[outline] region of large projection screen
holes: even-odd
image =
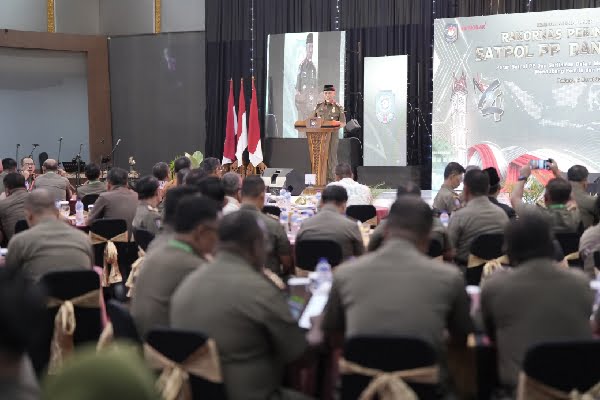
[[[294,127],[294,123],[298,120],[304,120],[310,116],[318,103],[323,101],[323,85],[332,84],[336,87],[336,101],[343,106],[344,96],[345,54],[345,32],[335,32],[313,32],[278,34],[269,35],[268,44],[266,106],[265,110],[266,132],[266,137],[298,138],[299,134]]]
[[[433,116],[432,187],[439,187],[443,179],[443,169],[447,162],[452,161],[484,167],[496,167],[504,180],[509,184],[518,178],[520,168],[533,159],[555,159],[563,171],[575,164],[585,165],[591,173],[600,171],[600,60],[600,9],[581,9],[550,12],[435,20]]]
[[[406,136],[407,84],[407,68],[408,56],[404,55],[385,57],[366,57],[364,61],[364,149],[364,166],[406,166],[407,160]]]

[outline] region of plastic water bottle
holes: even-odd
[[[75,209],[76,211],[76,225],[80,226],[84,225],[84,206],[80,199],[78,199],[76,203]]]
[[[292,235],[296,235],[298,232],[300,228],[301,221],[300,220],[300,216],[295,212],[294,212],[291,217],[290,230],[292,234]]]
[[[318,206],[321,200],[321,192],[319,191],[317,191],[316,195],[315,195],[317,203]]]
[[[446,227],[448,226],[449,218],[449,217],[448,213],[444,211],[440,215],[440,220],[443,226]]]
[[[285,203],[286,203],[286,193],[287,193],[286,189],[282,188],[279,193],[279,206],[282,210],[288,208]]]
[[[326,258],[321,258],[317,264],[315,270],[317,275],[316,280],[317,286],[316,284],[317,290],[325,290],[329,291],[333,279],[331,266]]]
[[[288,233],[290,229],[289,228],[289,223],[288,212],[286,212],[282,210],[282,211],[280,214],[280,223],[284,228],[285,232]]]
[[[286,191],[285,195],[286,203],[286,207],[289,209],[291,209],[291,205],[292,203],[291,196],[292,198],[291,192],[287,191]]]

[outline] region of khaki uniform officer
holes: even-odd
[[[265,266],[277,274],[284,275],[291,272],[293,267],[292,262],[290,244],[285,230],[278,220],[261,212],[265,199],[265,185],[261,177],[256,175],[252,175],[245,178],[242,184],[242,204],[240,209],[254,213],[257,218],[263,223],[268,235],[266,237],[268,244]]]
[[[227,215],[222,219],[219,228],[219,249],[214,261],[193,272],[179,286],[171,298],[170,317],[170,326],[176,329],[200,331],[215,340],[218,349],[228,400],[268,399],[290,400],[302,399],[306,397],[280,387],[286,364],[298,359],[304,352],[307,345],[303,334],[293,317],[280,290],[261,273],[266,251],[266,241],[261,222],[254,213],[242,210]]]
[[[337,121],[341,123],[340,127],[344,128],[346,124],[346,119],[343,107],[335,101],[335,89],[334,85],[324,85],[324,91],[325,101],[316,105],[313,116],[316,117],[322,118],[324,123],[328,122]],[[339,136],[334,133],[331,137],[329,149],[328,172],[328,181],[335,181],[335,167],[337,166],[338,162],[337,154],[339,142]]]
[[[141,201],[137,208],[136,213],[132,225],[136,229],[142,229],[150,232],[156,235],[159,231],[161,223],[161,216],[158,209],[149,204],[142,202]]]
[[[56,201],[60,201],[69,200],[71,196],[70,185],[68,179],[59,175],[58,172],[58,163],[52,159],[48,159],[44,162],[43,167],[45,173],[36,179],[34,185],[35,189],[46,189],[51,193]]]

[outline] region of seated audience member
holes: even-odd
[[[438,262],[426,256],[433,222],[433,212],[425,202],[415,196],[402,196],[392,205],[386,226],[387,241],[379,250],[352,261],[343,264],[336,269],[328,303],[325,309],[322,324],[323,331],[335,342],[339,342],[341,337],[374,336],[409,336],[419,338],[429,343],[442,354],[444,349],[446,329],[455,345],[464,346],[468,335],[473,329],[469,313],[469,301],[464,286],[464,279],[457,269],[444,267]]]
[[[588,276],[592,280],[596,279],[597,273],[596,262],[593,254],[600,251],[600,224],[597,224],[586,229],[580,239],[579,248],[579,253],[582,261],[584,271]]]
[[[164,191],[165,193],[172,188],[181,184],[182,184],[184,175],[183,173],[180,181],[179,177],[179,173],[183,170],[189,171],[191,167],[191,160],[187,157],[180,157],[174,161],[173,179],[169,182],[165,184]]]
[[[509,395],[517,384],[519,374],[526,351],[532,346],[543,342],[591,339],[592,333],[590,322],[593,300],[593,293],[589,286],[589,281],[581,271],[561,267],[554,262],[551,227],[547,219],[539,210],[527,210],[519,214],[519,219],[510,223],[507,227],[505,235],[505,242],[507,253],[513,267],[510,271],[501,271],[490,276],[483,285],[481,296],[481,311],[487,332],[495,342],[498,350],[498,360],[500,381]]]
[[[503,233],[505,225],[508,223],[509,219],[504,211],[489,201],[488,195],[489,191],[489,178],[487,174],[480,170],[472,170],[465,174],[463,192],[466,203],[465,207],[453,213],[448,225],[448,234],[452,247],[456,249],[456,259],[459,264],[466,265],[470,251],[470,247],[473,241],[480,235],[487,234]]]
[[[459,163],[451,162],[445,167],[444,174],[444,181],[433,202],[433,208],[441,212],[446,212],[450,214],[461,207],[460,197],[454,190],[459,187],[464,178],[465,170]]]
[[[582,224],[585,230],[589,227],[598,223],[600,219],[599,209],[597,203],[597,197],[592,196],[587,192],[587,188],[589,172],[586,167],[579,165],[574,165],[567,171],[567,177],[572,189],[572,196],[575,200]]]
[[[212,199],[217,202],[220,212],[226,203],[225,194],[224,188],[221,179],[215,176],[208,176],[201,180],[197,185],[200,190],[201,194],[207,197]]]
[[[452,261],[454,256],[446,230],[439,218],[434,215],[433,224],[430,240],[437,240],[442,246],[444,260]],[[384,219],[379,223],[370,236],[369,240],[368,251],[372,252],[380,248],[384,241],[384,235],[387,224],[387,219]],[[399,199],[403,196],[415,196],[419,198],[421,197],[421,192],[420,187],[411,181],[408,182],[399,186],[397,190],[397,199]]]
[[[488,176],[490,184],[490,188],[488,196],[490,202],[491,202],[505,211],[510,220],[516,218],[516,213],[514,209],[509,206],[505,204],[500,203],[497,199],[498,196],[502,187],[500,183],[500,178],[497,171],[495,167],[490,167],[483,170]]]
[[[371,205],[373,201],[371,191],[368,186],[360,184],[354,180],[352,169],[350,165],[346,163],[341,163],[336,166],[335,171],[335,175],[336,181],[329,183],[328,186],[336,185],[344,187],[346,189],[348,196],[347,206],[356,205]]]
[[[320,208],[319,212],[312,217],[304,221],[296,237],[296,243],[305,240],[332,240],[339,244],[342,250],[342,255],[344,260],[354,256],[359,256],[363,254],[365,250],[362,235],[356,221],[345,216],[346,204],[348,200],[348,196],[344,187],[337,185],[332,185],[325,188],[322,193]]]
[[[286,232],[283,227],[279,222],[278,218],[262,213],[262,209],[265,202],[265,184],[261,177],[257,175],[247,176],[243,181],[241,194],[242,202],[240,209],[251,212],[264,223],[268,234],[269,247],[265,263],[265,267],[277,274],[284,275],[293,272],[293,266],[290,245]]]
[[[0,200],[0,221],[3,239],[9,241],[14,234],[15,226],[17,221],[25,219],[24,202],[29,194],[25,186],[25,179],[22,175],[15,172],[13,172],[6,175],[3,180],[6,198]]]
[[[0,194],[5,192],[4,191],[4,186],[3,181],[4,177],[10,173],[11,173],[17,172],[17,163],[14,159],[8,158],[6,158],[2,160],[2,171],[0,174]]]
[[[0,323],[2,330],[0,337],[0,362],[2,366],[0,370],[0,398],[14,400],[35,400],[40,399],[39,387],[36,376],[28,356],[27,351],[33,340],[34,333],[38,331],[41,327],[39,323],[44,317],[44,300],[41,294],[33,287],[19,274],[12,270],[2,269],[0,273]]]
[[[37,282],[45,273],[58,271],[92,269],[93,261],[92,244],[87,235],[60,219],[54,198],[46,189],[34,189],[26,198],[24,202],[24,210],[29,229],[13,236],[9,244],[6,259],[6,265],[20,269],[26,278]]]
[[[179,186],[180,186],[186,183],[185,182],[187,176],[191,171],[190,169],[186,168],[181,170],[176,174],[176,185]]]
[[[261,272],[265,259],[267,238],[264,232],[264,225],[256,212],[242,211],[226,215],[221,221],[218,233],[219,237],[218,251],[214,261],[190,274],[177,289],[171,300],[170,323],[172,328],[202,332],[215,340],[219,353],[228,400],[260,399],[305,399],[302,395],[289,392],[281,387],[285,364],[292,362],[301,357],[307,346],[304,336],[290,312],[284,296],[279,289],[266,279]]]
[[[571,186],[569,182],[561,178],[556,178],[552,179],[547,183],[544,198],[546,208],[533,206],[526,206],[522,200],[525,184],[532,172],[528,164],[521,169],[520,176],[514,187],[511,197],[511,202],[518,215],[528,208],[537,208],[547,216],[553,233],[571,233],[580,231],[580,218],[579,211],[575,209],[569,209],[566,204],[570,201],[571,191]]]
[[[159,181],[161,191],[164,187],[164,186],[168,181],[170,170],[169,171],[169,166],[167,163],[163,162],[158,162],[153,166],[152,173],[155,178]]]
[[[174,237],[147,254],[136,280],[135,291],[132,298],[131,311],[139,333],[143,337],[153,328],[159,326],[169,326],[169,306],[171,298],[176,288],[184,279],[189,274],[206,263],[206,259],[213,253],[217,240],[218,212],[216,205],[213,201],[200,195],[196,194],[181,199],[176,212]]]
[[[97,400],[101,399],[124,400],[159,400],[161,397],[156,389],[156,377],[149,368],[138,349],[125,343],[117,343],[110,347],[98,352],[94,346],[87,345],[65,360],[64,364],[56,374],[49,375],[43,384],[43,400]]]
[[[212,157],[210,157],[203,160],[200,165],[200,169],[204,171],[208,176],[212,176],[216,177],[221,178],[223,170],[219,159]]]
[[[159,182],[154,176],[145,176],[138,180],[136,184],[136,190],[138,194],[139,204],[138,204],[136,213],[132,223],[132,226],[137,229],[142,229],[150,232],[156,235],[158,232],[160,227],[161,217],[156,207],[160,201],[159,192]]]
[[[132,223],[136,213],[138,202],[138,197],[136,193],[128,188],[128,174],[126,170],[114,167],[108,172],[107,179],[107,192],[101,193],[94,205],[93,209],[88,216],[88,224],[91,225],[95,220],[102,219],[122,219],[126,221],[130,234],[132,227]]]
[[[87,179],[86,183],[77,188],[77,197],[81,199],[85,196],[91,194],[100,194],[107,191],[107,187],[106,183],[99,180],[101,172],[100,168],[97,164],[91,163],[85,166],[85,175]]]
[[[185,176],[185,178],[183,184],[186,185],[199,185],[201,181],[207,177],[208,177],[207,173],[203,170],[199,168],[195,168],[197,169],[190,170]]]
[[[240,207],[242,179],[240,175],[234,172],[229,172],[224,174],[222,178],[223,187],[227,204],[223,208],[223,214],[225,215],[235,211],[238,211]]]
[[[70,184],[67,178],[61,176],[58,172],[58,164],[56,160],[52,159],[47,159],[43,164],[43,170],[44,174],[37,177],[34,186],[37,189],[45,189],[54,196],[55,201],[62,201],[69,200],[71,196]]]
[[[25,179],[25,184],[28,191],[31,191],[33,188],[33,184],[35,180],[36,176],[35,171],[35,163],[32,158],[28,157],[23,157],[21,160],[21,173]]]
[[[156,247],[160,248],[162,244],[167,242],[174,237],[175,232],[174,230],[176,213],[180,200],[190,195],[199,194],[199,189],[195,186],[179,186],[172,189],[165,195],[162,221],[158,232],[154,239],[149,245],[148,252]]]

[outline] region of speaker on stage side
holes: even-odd
[[[292,196],[299,196],[305,188],[305,181],[304,176],[300,174],[297,170],[290,168],[267,168],[262,175],[262,178],[270,193],[275,194],[279,194],[279,191],[283,188],[291,192]]]

